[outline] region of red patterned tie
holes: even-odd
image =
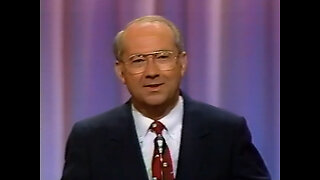
[[[156,133],[156,137],[154,141],[155,145],[152,163],[152,180],[174,180],[173,168],[169,148],[166,143],[165,140],[162,135],[162,131],[165,127],[161,122],[157,121],[156,121],[151,124],[150,128],[152,132]]]

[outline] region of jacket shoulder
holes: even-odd
[[[189,106],[188,109],[194,117],[198,117],[196,118],[202,120],[206,123],[213,123],[235,125],[245,123],[245,121],[244,117],[236,114],[227,110],[202,102],[201,102],[193,100],[192,101]]]
[[[81,120],[75,123],[73,129],[75,129],[80,131],[84,133],[86,132],[90,133],[89,132],[107,128],[108,129],[112,129],[117,127],[121,125],[121,119],[126,119],[128,115],[129,116],[128,112],[130,112],[129,107],[129,106],[125,104],[114,108],[110,110],[91,117]]]

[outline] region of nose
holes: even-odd
[[[159,76],[159,71],[160,71],[157,66],[153,60],[153,56],[149,56],[148,61],[146,66],[145,73],[146,78],[150,78],[153,79]]]

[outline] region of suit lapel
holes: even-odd
[[[201,123],[201,119],[197,119],[200,117],[195,117],[195,114],[193,114],[192,100],[185,95],[184,96],[184,107],[183,124],[182,129],[180,150],[177,171],[176,180],[189,180],[197,179],[198,175],[202,162],[204,153],[202,152],[205,148],[206,144],[206,138],[209,134],[209,132]]]
[[[121,109],[119,116],[119,124],[112,131],[111,136],[109,136],[107,143],[109,147],[106,147],[110,150],[110,145],[112,149],[116,150],[112,152],[115,158],[121,162],[114,162],[119,165],[117,167],[121,168],[120,173],[121,171],[120,177],[124,177],[118,179],[133,179],[146,180],[148,179],[147,174],[139,144],[131,111],[131,107],[128,101]]]
[[[136,179],[147,180],[148,178],[140,146],[135,127],[134,122],[131,111],[131,106],[128,102],[127,105],[127,112],[125,113],[128,117],[124,118],[128,120],[128,126],[126,135],[125,140],[126,147],[124,147],[126,152],[124,154],[124,160],[127,162],[124,162],[125,167],[123,168],[127,171],[124,173],[127,177],[124,179]]]

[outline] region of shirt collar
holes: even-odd
[[[157,121],[159,121],[164,124],[167,129],[168,133],[173,136],[182,124],[183,112],[183,100],[182,96],[179,96],[178,102],[175,106],[167,115],[162,118]],[[155,121],[147,117],[142,114],[131,104],[132,108],[132,113],[134,120],[137,132],[138,137],[140,138],[145,136],[146,135],[151,124],[151,123]]]

